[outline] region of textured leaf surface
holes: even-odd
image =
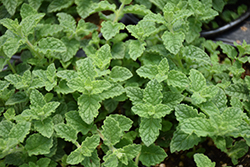
[[[167,83],[170,85],[175,86],[173,87],[186,88],[189,84],[189,83],[188,79],[185,74],[179,71],[173,70],[171,70],[168,75]]]
[[[104,69],[105,66],[106,68],[107,64],[108,66],[112,58],[110,46],[107,44],[103,45],[96,53],[96,55],[93,60],[94,60],[95,64],[101,69]]]
[[[199,115],[197,109],[195,109],[191,106],[189,106],[185,104],[179,104],[181,105],[177,105],[175,108],[175,115],[178,121],[180,122],[186,120],[184,119],[199,117],[201,116]]]
[[[181,93],[176,93],[171,91],[167,91],[163,93],[163,102],[161,103],[166,104],[171,108],[173,108],[182,101],[184,97]]]
[[[129,130],[132,126],[133,121],[125,116],[116,114],[112,114],[111,116],[110,114],[110,117],[115,119],[119,124],[119,128],[120,127],[122,131],[129,131]]]
[[[98,95],[88,95],[82,94],[78,99],[79,110],[79,114],[82,119],[88,124],[92,123],[94,120],[94,118],[99,114],[98,109],[102,106],[99,104],[100,100]]]
[[[112,85],[109,89],[105,90],[100,94],[99,95],[100,99],[104,100],[106,99],[115,97],[120,95],[125,92],[125,89],[120,84],[116,83],[112,83]]]
[[[176,32],[172,33],[172,32],[165,31],[163,35],[162,36],[163,43],[167,50],[174,54],[177,54],[180,50],[182,46],[182,42],[184,41],[185,37],[185,35],[181,32]]]
[[[106,40],[110,40],[112,38],[117,34],[119,33],[119,31],[125,28],[125,25],[122,23],[113,22],[109,21],[104,21],[106,22],[102,22],[101,27],[102,25],[101,31],[103,35]]]
[[[209,65],[211,64],[211,61],[209,56],[201,49],[192,45],[188,46],[186,46],[183,50],[183,56],[184,58],[199,62],[202,66],[202,64]]]
[[[118,66],[116,66],[112,68],[110,75],[111,79],[115,82],[120,81],[124,81],[132,77],[133,75],[127,68]]]
[[[13,127],[15,125],[10,121],[4,120],[0,122],[0,136],[4,138],[8,138],[10,131]]]
[[[79,163],[83,161],[85,157],[83,155],[81,152],[81,148],[77,148],[77,149],[71,152],[69,156],[68,156],[66,161],[68,161],[66,162],[72,165],[78,164]]]
[[[79,77],[85,79],[85,80],[89,79],[93,80],[96,77],[97,73],[94,66],[93,61],[93,60],[89,58],[84,58],[86,59],[81,59],[76,62],[77,68],[77,72]]]
[[[68,125],[67,124],[59,123],[60,124],[56,124],[55,127],[55,131],[56,131],[58,136],[61,136],[59,137],[66,139],[64,140],[72,142],[74,143],[76,141],[77,137],[77,131],[75,129]]]
[[[148,146],[155,142],[155,141],[159,135],[159,130],[162,128],[161,123],[161,119],[147,118],[141,118],[141,121],[139,129],[140,136],[143,142],[146,146]]]
[[[232,84],[228,87],[225,89],[226,94],[228,94],[230,96],[239,98],[244,100],[248,100],[249,98],[249,91],[247,87],[247,85],[239,83],[235,84]]]
[[[127,87],[126,89],[126,93],[130,100],[132,101],[133,105],[135,105],[139,103],[143,103],[143,90],[139,88],[135,87]]]
[[[211,162],[211,161],[208,157],[203,154],[199,153],[196,153],[194,156],[194,160],[196,163],[197,167],[205,167],[203,166],[210,167],[215,167],[216,163],[215,162]]]
[[[174,133],[173,137],[170,143],[170,147],[171,153],[174,153],[176,151],[187,150],[194,147],[196,145],[201,141],[201,138],[196,135],[197,134],[191,133],[193,134],[188,134],[184,132],[181,130],[177,129]]]
[[[18,123],[15,125],[13,127],[10,131],[9,136],[9,138],[13,138],[18,140],[19,142],[23,142],[24,139],[29,132],[30,131],[31,123],[27,122],[22,122]]]
[[[3,50],[7,57],[11,58],[17,51],[20,45],[19,42],[19,38],[8,38],[6,42],[5,42],[3,46]]]
[[[37,11],[29,5],[25,3],[21,6],[20,14],[22,18],[23,19],[31,15],[37,14]]]
[[[153,80],[149,82],[148,83],[145,89],[144,90],[143,95],[143,99],[144,101],[153,105],[156,105],[161,103],[162,101],[163,96],[161,92],[162,91],[162,87],[160,83],[159,83],[155,80]]]
[[[62,53],[60,52],[65,52],[67,49],[64,43],[60,40],[53,37],[48,37],[46,38],[42,38],[38,43],[38,50],[44,54],[48,53],[49,52],[57,52]]]
[[[107,144],[111,144],[114,145],[120,141],[120,137],[122,136],[122,130],[119,126],[119,122],[115,120],[115,119],[111,117],[107,117],[104,122],[102,134],[103,134],[105,139],[106,139]]]
[[[25,149],[28,151],[29,156],[33,155],[37,155],[48,154],[50,152],[50,148],[53,146],[53,142],[52,138],[47,138],[41,135],[36,133],[37,134],[32,134],[26,141]]]
[[[18,4],[18,0],[1,0],[3,4],[9,13],[10,15],[14,15]]]
[[[95,151],[93,152],[91,157],[85,157],[85,158],[81,164],[84,166],[93,167],[100,166],[100,160],[97,153],[97,150],[93,150]]]
[[[147,78],[152,80],[153,79],[157,76],[158,72],[157,66],[145,65],[143,66],[141,66],[138,70],[137,68],[136,72],[140,77]]]
[[[89,125],[85,123],[79,115],[80,114],[76,111],[71,111],[69,112],[68,112],[65,114],[67,123],[68,124],[78,131],[80,131],[83,135],[87,134],[90,129],[91,129],[92,125]]]
[[[34,123],[34,127],[39,133],[48,138],[50,138],[52,135],[54,131],[53,128],[54,125],[52,120],[51,118],[47,118],[43,120],[39,120]]]
[[[74,33],[76,28],[76,22],[72,16],[66,13],[57,13],[57,16],[61,26],[63,26],[67,32]],[[70,2],[69,0],[68,2],[72,3],[72,1]],[[54,0],[54,1],[52,3],[56,1]],[[60,2],[62,2],[61,0]]]
[[[81,149],[82,153],[84,156],[91,157],[92,153],[96,148],[99,145],[100,139],[99,135],[94,135],[90,137],[88,137],[83,141],[81,145]]]
[[[33,29],[38,23],[45,15],[46,14],[40,14],[42,13],[38,14],[30,15],[23,19],[20,24],[23,35],[27,37],[27,36],[33,32]]]
[[[202,90],[202,89],[206,87],[206,80],[202,74],[202,73],[196,70],[192,69],[190,70],[190,74],[189,78],[191,82],[191,89],[196,92],[198,92]]]
[[[216,129],[212,124],[212,123],[209,119],[199,118],[195,117],[197,118],[192,118],[184,120],[180,125],[182,131],[184,131],[186,133],[190,134],[194,133],[198,136],[205,136],[203,137],[210,135],[208,136],[212,136],[216,133]]]
[[[49,5],[47,9],[48,14],[49,13],[59,11],[65,8],[66,8],[70,7],[73,3],[75,1],[71,0],[53,0]]]
[[[36,10],[38,10],[38,9],[41,5],[43,0],[28,0],[30,6]]]
[[[149,147],[143,145],[141,150],[141,154],[139,158],[142,163],[147,166],[155,165],[158,164],[164,160],[167,156],[167,155],[163,149],[159,146],[154,145],[150,145]]]
[[[131,59],[135,61],[137,58],[141,56],[145,49],[145,47],[146,43],[141,43],[140,41],[136,40],[131,40],[129,44],[129,54],[131,58]]]

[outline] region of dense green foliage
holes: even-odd
[[[249,101],[250,77],[244,75],[245,71],[243,64],[250,61],[246,54],[250,54],[250,46],[245,43],[241,45],[235,44],[236,48],[219,42],[215,43],[200,37],[201,26],[214,18],[223,7],[211,0],[152,0],[148,1],[138,0],[120,0],[120,6],[116,6],[112,1],[84,0],[1,0],[0,30],[2,34],[0,38],[0,67],[1,71],[7,63],[9,67],[0,73],[0,166],[12,165],[24,167],[35,166],[51,167],[81,164],[85,167],[105,166],[109,167],[138,166],[139,162],[146,166],[159,164],[168,156],[164,149],[169,147],[171,153],[187,150],[202,142],[207,138],[211,138],[217,147],[231,158],[234,164],[238,163],[238,159],[246,154],[250,145],[250,106]],[[135,25],[128,25],[118,22],[127,13],[133,13],[142,19]],[[193,156],[198,167],[207,166],[216,166],[205,155],[198,153]],[[101,18],[100,25],[89,22],[92,14],[97,14]],[[21,62],[11,64],[10,60],[14,54],[20,55]],[[81,48],[88,56],[75,57],[76,53]],[[219,57],[220,54],[227,55],[223,59]]]

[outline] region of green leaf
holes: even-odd
[[[133,121],[125,116],[116,114],[113,114],[108,117],[114,118],[119,124],[119,128],[120,127],[122,131],[129,131],[129,130],[132,126]]]
[[[7,88],[10,84],[6,81],[4,81],[0,80],[0,91],[2,91]]]
[[[103,157],[104,163],[102,164],[106,167],[112,167],[110,166],[114,167],[117,167],[119,162],[117,156],[114,154],[109,154],[111,153],[107,154]]]
[[[34,127],[39,133],[48,138],[50,138],[52,135],[54,131],[53,128],[54,125],[52,120],[51,118],[47,118],[43,120],[38,120],[34,122]]]
[[[50,149],[53,145],[53,141],[52,138],[47,138],[39,134],[35,133],[30,136],[29,137],[26,141],[25,149],[26,149],[29,155],[29,156],[34,155],[41,155],[50,153]]]
[[[64,79],[68,81],[72,80],[73,79],[78,77],[77,73],[75,71],[71,70],[62,70],[64,71],[59,71],[56,73],[57,77]]]
[[[172,32],[165,31],[163,35],[162,36],[163,43],[167,50],[176,55],[180,50],[182,46],[182,42],[184,41],[185,37],[185,35],[181,32],[176,32],[172,33]]]
[[[138,15],[142,15],[143,16],[148,14],[152,12],[143,5],[133,4],[135,5],[129,5],[124,7],[123,12],[126,13],[130,13]]]
[[[232,84],[228,87],[225,89],[225,93],[230,96],[240,98],[238,99],[247,100],[249,99],[249,91],[246,84],[238,83],[234,84]]]
[[[81,152],[81,148],[77,148],[76,150],[72,151],[68,157],[67,158],[66,162],[69,164],[74,165],[79,163],[83,161],[85,158]]]
[[[215,167],[216,163],[215,162],[211,162],[211,161],[208,157],[203,154],[199,153],[196,153],[194,156],[194,160],[197,166],[198,167],[205,167],[203,166],[210,167]]]
[[[10,58],[17,52],[20,45],[21,45],[20,43],[20,39],[18,38],[8,38],[4,44],[3,46],[3,50],[7,57]]]
[[[96,0],[75,0],[75,2],[77,6],[77,11],[79,15],[80,15],[82,19],[84,19],[90,15],[96,12],[101,11],[110,10],[114,12],[116,8],[116,5],[114,4],[110,4],[106,1],[102,1],[100,2]]]
[[[34,29],[34,28],[38,23],[45,15],[46,14],[33,14],[35,15],[30,15],[23,19],[20,24],[22,32],[24,36],[28,37],[28,35],[33,33]]]
[[[167,91],[163,93],[163,101],[162,103],[167,105],[171,108],[173,108],[178,104],[184,99],[184,96],[180,93],[176,93],[171,91]]]
[[[48,38],[43,38],[39,41],[38,42],[38,48],[37,48],[41,53],[46,54],[50,52],[57,52],[61,53],[67,51],[67,49],[64,43],[60,40],[53,37],[46,37]]]
[[[132,77],[133,75],[127,68],[118,66],[116,66],[112,68],[110,75],[109,75],[114,82],[118,82],[119,81],[121,82],[126,80]]]
[[[92,89],[91,94],[96,94],[101,93],[105,90],[109,89],[111,86],[111,85],[108,81],[102,80],[95,80],[97,81],[92,81],[91,85],[92,83]]]
[[[184,121],[185,120],[190,118],[201,117],[200,113],[199,115],[197,109],[195,109],[191,106],[189,106],[185,104],[180,104],[176,106],[175,109],[175,113],[176,119],[180,122]]]
[[[150,145],[149,147],[142,145],[141,154],[139,158],[139,159],[142,163],[143,164],[147,166],[155,165],[161,163],[167,156],[167,155],[163,149],[159,146],[154,145]]]
[[[216,134],[216,129],[213,125],[211,120],[198,117],[194,117],[196,118],[191,118],[183,120],[180,124],[180,129],[186,133],[190,134],[194,133],[198,136],[206,137],[207,136],[214,136],[212,135]]]
[[[157,66],[147,65],[143,65],[145,66],[142,66],[136,70],[136,73],[141,77],[150,79],[151,80],[156,78],[154,77],[156,77],[158,73],[158,69]]]
[[[153,80],[149,82],[148,83],[145,89],[144,88],[143,97],[143,101],[144,101],[153,105],[156,105],[161,103],[162,101],[163,96],[161,92],[162,90],[162,85],[155,80]]]
[[[94,136],[88,137],[82,142],[81,147],[81,151],[84,156],[91,157],[92,153],[96,148],[99,144],[100,143],[100,139],[99,135],[92,135]]]
[[[78,99],[79,110],[79,114],[82,119],[88,124],[92,123],[94,120],[94,119],[98,114],[99,113],[98,110],[101,106],[99,103],[100,101],[100,99],[98,95],[88,95],[82,94]]]
[[[110,21],[104,21],[103,23],[102,21],[101,27],[102,25],[101,32],[103,35],[103,36],[107,41],[114,37],[115,35],[119,33],[119,31],[125,28],[125,25],[123,23],[119,23]]]
[[[8,138],[10,132],[14,125],[11,121],[4,120],[0,122],[0,136],[4,138],[4,139],[7,138]]]
[[[183,55],[184,58],[188,60],[191,60],[197,62],[201,65],[210,65],[211,63],[210,57],[201,49],[192,45],[184,47],[182,51]]]
[[[9,138],[14,138],[18,140],[19,142],[23,142],[24,139],[29,132],[30,131],[31,123],[27,122],[21,122],[16,124],[15,124],[12,129],[11,129],[9,134]]]
[[[16,20],[13,20],[8,18],[4,18],[0,20],[0,24],[1,24],[9,30],[14,33],[17,34],[17,29],[19,25],[17,18]]]
[[[15,118],[16,112],[15,114],[15,109],[13,108],[8,108],[10,109],[6,109],[8,110],[3,113],[5,119],[9,121],[13,120]]]
[[[131,59],[135,61],[136,59],[142,55],[145,49],[145,47],[146,43],[144,42],[142,43],[138,40],[130,40],[129,47],[128,45],[129,49],[129,54]]]
[[[143,103],[143,90],[139,88],[135,87],[127,87],[126,89],[126,93],[130,100],[132,101],[133,105],[135,105],[139,103],[139,104],[142,103]]]
[[[97,73],[94,66],[93,61],[93,60],[89,58],[84,58],[86,59],[81,59],[76,62],[77,68],[77,72],[79,77],[84,79],[85,80],[89,79],[94,80],[94,79],[97,75]]]
[[[100,160],[97,153],[97,150],[94,150],[94,152],[92,152],[92,156],[90,157],[85,157],[81,164],[84,166],[89,167],[95,167],[100,166]]]
[[[35,9],[38,10],[41,5],[43,0],[28,0],[30,6]]]
[[[18,92],[16,93],[15,93],[10,97],[9,98],[6,102],[5,105],[13,105],[28,101],[28,99],[27,95],[23,92]]]
[[[22,18],[23,19],[31,15],[33,15],[37,14],[37,10],[36,10],[32,7],[29,5],[25,3],[21,6],[20,14]]]
[[[168,85],[172,85],[173,87],[184,88],[188,87],[189,83],[188,79],[185,74],[179,71],[173,70],[171,70],[168,75],[168,77],[167,81]]]
[[[236,59],[236,58],[238,54],[238,53],[234,47],[233,46],[222,43],[219,43],[219,45],[221,48],[223,52],[224,53],[232,60]]]
[[[77,131],[75,129],[68,125],[66,124],[61,123],[57,124],[54,126],[55,130],[56,131],[58,136],[65,139],[67,141],[74,142],[72,143],[76,142],[77,138]]]
[[[141,145],[131,144],[124,146],[123,149],[123,153],[125,153],[129,161],[130,160],[131,160],[139,154],[141,150]]]
[[[100,99],[104,100],[107,99],[112,98],[116,96],[118,96],[124,93],[125,91],[125,89],[120,84],[116,83],[112,83],[112,85],[109,89],[105,90],[100,94],[99,95]]]
[[[131,0],[120,0],[120,2],[126,5],[131,3],[133,1]]]
[[[103,130],[102,133],[104,137],[107,140],[103,141],[108,144],[106,145],[110,145],[110,144],[114,145],[120,141],[120,137],[122,136],[122,129],[118,126],[120,126],[118,120],[117,122],[114,118],[110,117],[107,117],[104,122],[104,125],[102,126]]]
[[[194,92],[198,92],[205,88],[206,86],[206,80],[202,74],[202,73],[194,69],[192,69],[190,70],[190,74],[189,78],[191,82],[191,88]]]
[[[126,27],[127,29],[131,34],[131,35],[140,40],[142,40],[149,36],[153,33],[154,33],[156,29],[155,24],[156,23],[152,22],[142,20],[137,23],[139,24],[133,25],[129,25]]]
[[[243,111],[239,108],[234,107],[231,107],[227,108],[224,112],[223,110],[222,116],[222,120],[227,124],[234,127],[239,126],[237,125],[241,124],[241,120],[243,116]]]
[[[34,107],[34,108],[38,106],[41,107],[43,107],[46,103],[46,102],[43,95],[38,90],[34,89],[30,94],[31,109],[33,105]]]
[[[76,29],[76,22],[73,17],[69,14],[65,13],[57,13],[56,15],[58,18],[60,25],[63,26],[66,31],[67,32],[74,33]],[[69,0],[68,2],[72,3],[72,1],[70,2]],[[60,1],[60,3],[62,2],[64,1]],[[54,1],[52,3],[56,1],[54,0]]]
[[[78,41],[75,39],[70,39],[70,40],[66,37],[61,39],[62,41],[65,45],[67,49],[67,51],[62,53],[61,52],[62,61],[65,62],[66,62],[73,58],[76,54],[79,49],[80,46],[79,41]]]
[[[232,161],[234,165],[238,164],[238,159],[244,156],[248,151],[249,147],[246,143],[245,141],[241,140],[240,141],[236,141],[232,148],[229,149],[227,153],[230,158],[231,156],[232,160]]]
[[[41,158],[37,161],[37,165],[40,167],[49,167],[49,165],[51,161],[51,159],[47,158]]]
[[[72,0],[53,0],[49,5],[47,9],[47,11],[48,13],[60,11],[61,10],[69,7],[75,2]]]
[[[219,89],[218,93],[214,96],[212,100],[213,102],[217,107],[220,111],[224,111],[227,107],[227,97],[225,93],[222,89]]]
[[[194,147],[196,145],[201,141],[201,138],[196,135],[197,134],[191,133],[193,134],[188,134],[179,129],[177,129],[174,133],[170,143],[170,147],[171,153],[178,151],[178,152],[182,150],[182,151],[187,150]]]
[[[10,15],[14,15],[17,7],[18,5],[18,0],[10,0],[12,1],[8,0],[1,0],[4,6],[7,10]]]
[[[139,129],[140,136],[143,142],[146,146],[148,146],[155,142],[155,141],[159,135],[159,130],[162,128],[161,123],[161,119],[147,118],[141,118],[141,121]]]
[[[214,114],[220,114],[221,112],[214,103],[210,101],[207,101],[203,103],[200,105],[200,108],[205,114],[210,116]]]
[[[96,53],[95,57],[93,57],[93,59],[96,65],[101,69],[107,68],[107,64],[108,66],[112,58],[110,47],[108,44],[106,44],[102,46]]]
[[[53,36],[57,34],[63,30],[63,27],[57,24],[52,24],[54,25],[48,24],[38,24],[36,28],[36,35],[37,35],[39,39],[44,37]]]
[[[47,68],[47,70],[34,70],[33,72],[34,76],[38,76],[39,79],[44,83],[45,87],[45,88],[47,91],[51,91],[57,84],[56,77],[56,69],[54,63],[50,64]]]
[[[65,114],[67,123],[68,124],[78,131],[79,131],[84,135],[86,135],[91,128],[92,127],[92,123],[91,125],[86,124],[79,115],[80,114],[76,111],[71,111],[69,112],[68,112]]]

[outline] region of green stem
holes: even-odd
[[[98,128],[97,131],[100,137],[104,142],[105,140],[105,139],[100,130]],[[113,152],[117,149],[112,145],[108,145],[109,149]]]
[[[183,72],[184,68],[184,67],[181,60],[179,53],[177,55],[176,53],[176,58],[178,65],[182,70]]]
[[[43,56],[39,54],[41,53],[36,52],[33,45],[32,45],[28,39],[27,38],[26,42],[31,52],[33,52],[36,56],[37,54],[39,58],[42,59],[43,57]]]
[[[116,15],[115,19],[113,21],[114,23],[117,22],[120,16],[125,5],[126,4],[122,3],[119,8],[118,11],[115,11],[115,15]]]
[[[137,167],[139,163],[139,159],[141,152],[136,156],[135,163]]]
[[[10,62],[11,61],[7,61],[8,64],[13,73],[16,74],[16,70],[15,69]]]
[[[191,103],[192,101],[193,100],[189,97],[185,97],[184,100],[184,101],[189,102]]]

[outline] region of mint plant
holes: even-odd
[[[119,167],[124,166],[137,166],[141,164],[148,166],[160,164],[166,157],[178,152],[194,148],[209,137],[219,149],[231,158],[233,164],[237,164],[239,159],[247,153],[250,145],[249,93],[250,87],[249,82],[250,78],[243,67],[250,61],[247,56],[250,46],[244,42],[242,45],[229,46],[220,42],[215,43],[200,37],[202,23],[212,20],[218,13],[218,6],[213,1],[185,0],[172,1],[166,0],[151,0],[147,2],[136,0],[120,0],[120,5],[116,6],[113,1],[59,0],[48,1],[46,0],[10,1],[1,0],[1,8],[5,15],[1,15],[0,60],[0,166],[6,166],[11,165],[25,167],[32,166],[64,166],[73,165],[90,167],[95,166]],[[193,157],[197,165],[215,166],[215,162],[202,154],[195,153]],[[141,20],[135,25],[126,25],[120,21],[126,13],[136,14]],[[98,24],[91,23],[91,17],[97,17],[101,20]],[[20,61],[12,62],[12,55],[18,56]],[[85,54],[76,57],[83,50]],[[150,10],[153,5],[157,11]],[[164,150],[170,149],[169,154]],[[220,57],[224,53],[224,58]]]

